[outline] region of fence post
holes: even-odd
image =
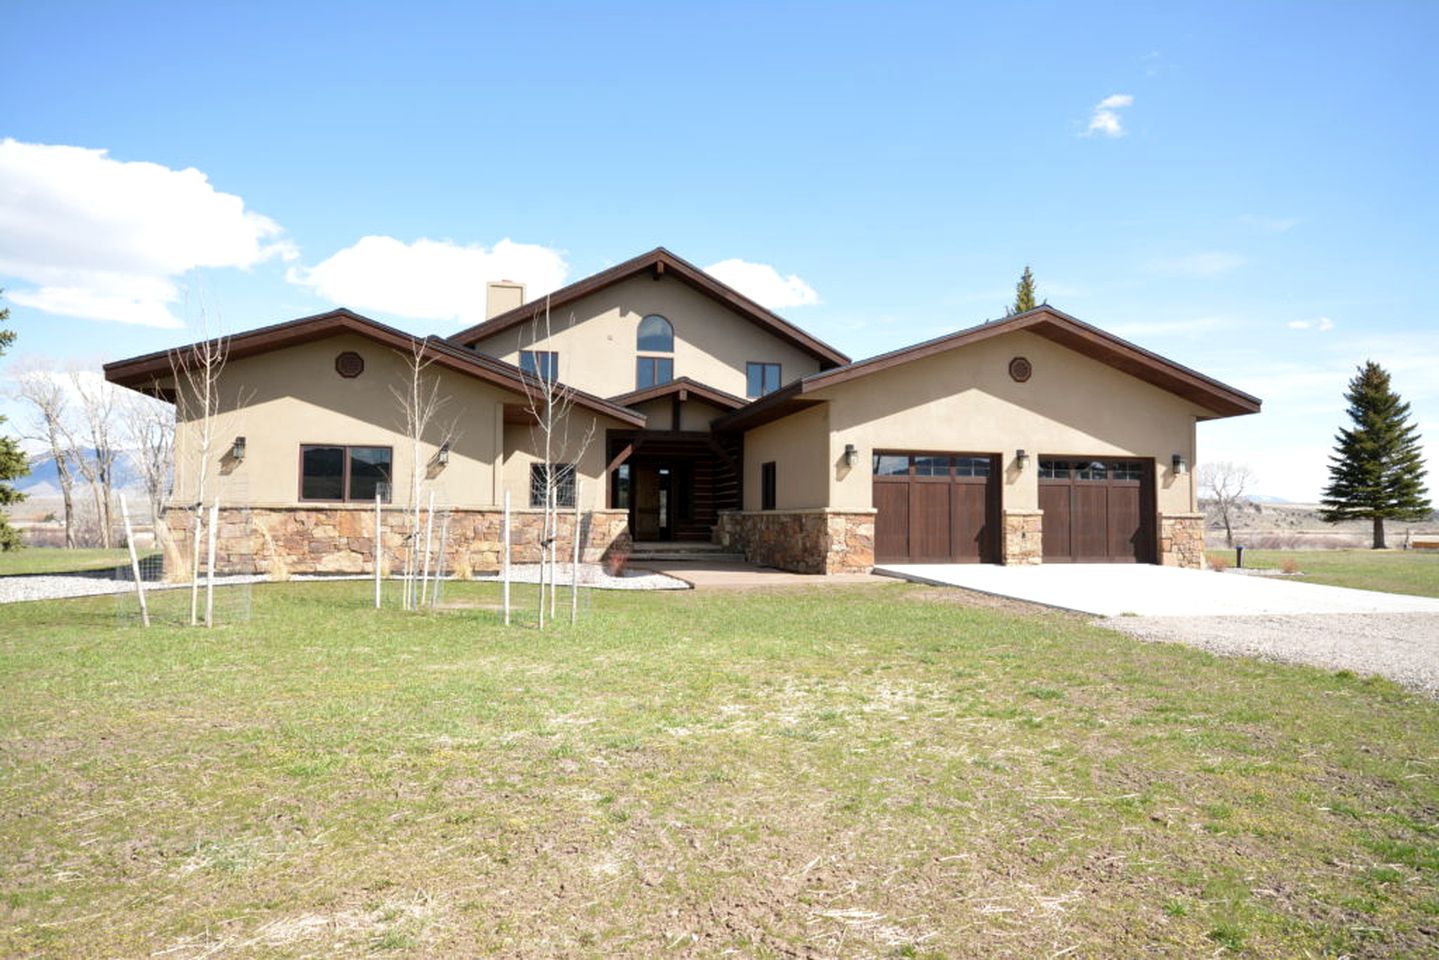
[[[382,585],[381,573],[383,544],[382,535],[382,492],[381,485],[377,483],[375,501],[375,520],[373,549],[374,559],[374,592],[375,606],[377,610],[381,609]]]
[[[502,599],[504,624],[508,626],[511,621],[510,582],[511,546],[510,548],[511,526],[510,510],[511,506],[511,496],[510,491],[506,490],[504,495],[502,525]]]
[[[121,494],[119,498],[126,539],[141,613],[143,626],[149,628],[150,621],[138,557],[134,541],[133,531],[129,515],[125,496]],[[160,519],[156,518],[153,522],[158,525]]]
[[[571,599],[570,622],[572,626],[577,623],[579,567],[581,552],[580,542],[581,536],[581,512],[580,508],[582,488],[581,482],[577,478],[575,482],[574,512],[572,540],[573,544],[571,574]]]
[[[219,514],[219,501],[218,497],[212,502],[209,520],[207,558],[205,624],[207,628],[213,627],[215,562],[217,531]]]
[[[421,609],[425,604],[428,593],[433,527],[433,520],[435,492],[431,489],[426,517],[426,524],[419,597],[415,609]]]

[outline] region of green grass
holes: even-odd
[[[111,549],[87,548],[68,549],[37,547],[26,547],[19,550],[0,552],[0,576],[27,574],[49,574],[96,570],[128,565],[130,561],[127,549]],[[142,551],[141,559],[148,555],[150,551]]]
[[[1439,597],[1439,551],[1402,550],[1246,550],[1244,556],[1245,568],[1279,569],[1287,559],[1292,559],[1303,576],[1302,581],[1346,587],[1433,597]],[[1233,566],[1236,553],[1232,550],[1208,550],[1208,557],[1220,559]]]
[[[948,593],[903,585],[762,593],[598,594],[581,626],[548,631],[497,626],[492,586],[454,584],[447,596],[473,606],[423,617],[368,609],[365,583],[257,586],[253,620],[207,631],[118,625],[114,598],[0,608],[0,956],[713,956],[787,957],[806,944],[819,956],[1427,956],[1439,946],[1439,705],[1386,682],[1134,641],[1058,613],[1026,616],[944,600]],[[152,594],[160,620],[173,620],[184,594]]]

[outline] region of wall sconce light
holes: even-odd
[[[1185,458],[1182,454],[1176,453],[1172,457],[1172,462],[1173,472],[1177,475],[1184,475],[1188,469],[1188,465]]]
[[[231,458],[236,461],[243,461],[246,454],[246,436],[235,436],[230,453]]]
[[[436,463],[440,466],[444,466],[448,464],[450,456],[450,443],[447,441],[441,445],[436,454]]]
[[[859,457],[857,449],[855,445],[851,443],[846,443],[844,451],[844,464],[848,467],[852,468],[857,464]]]
[[[1025,449],[1021,448],[1016,450],[1015,459],[1016,466],[1021,471],[1025,469],[1028,464],[1029,456]]]

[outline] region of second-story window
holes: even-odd
[[[761,397],[780,388],[781,366],[777,363],[755,362],[747,362],[747,396],[751,398]]]
[[[524,371],[552,383],[558,381],[558,353],[554,351],[543,351],[521,350],[520,355],[520,368]]]
[[[642,389],[670,382],[674,379],[673,359],[674,343],[673,327],[665,317],[657,314],[645,315],[638,326],[636,344],[638,355],[636,370],[636,389]],[[666,354],[664,357],[645,354]]]

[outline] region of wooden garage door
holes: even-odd
[[[1042,550],[1044,562],[1155,562],[1154,468],[1151,460],[1041,457],[1039,461],[1039,505],[1043,512]]]
[[[876,511],[875,553],[877,562],[992,562],[996,560],[998,519],[998,457],[986,454],[923,453],[877,453],[873,458],[873,500]]]

